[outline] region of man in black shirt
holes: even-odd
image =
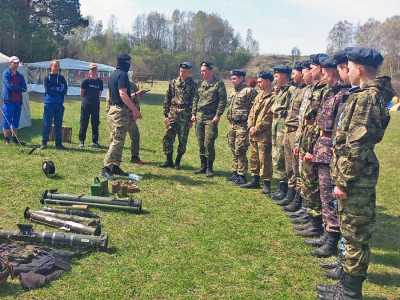
[[[117,69],[113,72],[109,81],[109,103],[110,105],[107,116],[107,122],[110,128],[111,140],[108,151],[104,159],[104,166],[102,170],[102,175],[105,177],[109,177],[113,175],[127,175],[127,173],[123,172],[119,166],[122,160],[123,148],[129,125],[129,118],[132,117],[134,121],[141,118],[140,112],[134,104],[130,97],[132,91],[128,76],[128,72],[130,68],[131,58],[128,54],[123,54],[118,56]]]
[[[86,136],[86,133],[89,121],[89,117],[91,119],[92,131],[92,147],[99,147],[98,141],[99,129],[100,96],[103,89],[103,82],[97,75],[97,65],[94,63],[90,63],[89,69],[88,78],[83,81],[81,85],[81,97],[83,97],[82,102],[81,109],[80,126],[79,137],[80,143],[80,147],[83,148]]]

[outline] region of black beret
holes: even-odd
[[[310,61],[308,60],[304,61],[303,60],[302,65],[303,69],[310,69]]]
[[[347,63],[348,61],[346,49],[345,50],[341,50],[335,53],[333,57],[337,65]]]
[[[290,67],[283,65],[276,65],[278,66],[274,66],[273,69],[274,73],[283,73],[289,75],[290,75],[292,71]]]
[[[266,80],[270,80],[272,82],[274,79],[274,77],[272,73],[271,72],[263,71],[262,71],[257,74],[258,79],[259,78],[261,78]]]
[[[348,60],[359,64],[368,66],[379,67],[382,63],[384,59],[382,55],[376,50],[371,48],[367,48],[355,47],[347,51],[347,54]]]
[[[328,57],[328,55],[323,53],[318,53],[320,54],[315,54],[310,56],[310,63],[311,65],[315,65],[319,66],[321,64],[321,60],[323,60],[323,59]]]
[[[179,67],[183,69],[192,69],[193,66],[192,63],[188,62],[183,62],[179,64]]]
[[[337,68],[337,64],[334,58],[328,56],[328,57],[321,59],[320,64],[322,68],[335,68],[335,69]]]
[[[204,66],[211,70],[212,68],[213,70],[213,64],[210,62],[206,61],[202,61],[200,65],[200,67]]]
[[[296,61],[294,64],[293,70],[294,69],[300,71],[302,71],[303,67],[303,63],[299,61]]]
[[[231,76],[237,76],[244,77],[246,76],[246,72],[244,70],[238,69],[233,69],[235,70],[231,70],[230,73]]]
[[[127,54],[120,54],[119,56],[118,54],[117,60],[120,62],[126,62],[131,60],[131,56]]]

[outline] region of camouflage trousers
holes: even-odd
[[[248,169],[247,151],[249,144],[249,139],[247,125],[246,123],[244,124],[231,124],[227,134],[227,140],[233,156],[232,163],[232,171],[236,172],[240,175],[245,175]]]
[[[189,123],[189,119],[184,121],[175,121],[170,123],[170,127],[167,129],[163,138],[163,150],[165,154],[169,154],[173,153],[173,147],[175,140],[176,136],[178,136],[178,140],[179,144],[178,143],[177,153],[182,155],[186,152],[186,148],[190,129]]]
[[[129,125],[130,113],[129,109],[125,107],[121,107],[112,105],[109,109],[107,115],[107,122],[110,132],[110,143],[109,148],[104,159],[104,166],[108,166],[112,164],[116,165],[120,165],[122,158],[124,144]]]
[[[339,220],[340,224],[340,230],[345,241],[345,247],[343,268],[346,273],[355,276],[366,276],[370,258],[370,253],[369,242],[374,231],[376,202],[376,194],[375,187],[347,187],[347,199],[338,201]]]
[[[200,157],[204,157],[213,163],[215,159],[215,141],[218,136],[218,124],[214,124],[211,120],[199,120],[199,117],[196,123],[196,133],[198,141]]]
[[[128,132],[131,142],[131,156],[134,157],[139,158],[140,140],[140,132],[137,123],[131,118],[129,123]]]
[[[285,134],[284,141],[285,166],[288,180],[288,186],[297,190],[298,189],[299,173],[299,167],[298,158],[293,154],[293,150],[295,146],[296,132],[297,131],[291,131],[293,132],[288,132]]]
[[[317,217],[321,215],[321,202],[319,192],[319,182],[317,166],[312,162],[302,160],[304,159],[304,153],[300,153],[299,160],[300,184],[299,183],[300,191],[301,195],[304,201],[304,205],[307,210],[308,214],[312,216]]]
[[[273,178],[279,180],[286,180],[287,178],[285,166],[284,142],[285,124],[285,118],[277,118],[276,119],[274,115],[272,126],[272,160],[273,174]]]
[[[272,180],[272,148],[271,143],[266,142],[254,141],[250,140],[250,171],[253,176],[258,175],[263,180]]]
[[[317,166],[318,170],[319,186],[319,190],[322,209],[322,218],[326,232],[340,232],[336,204],[336,200],[333,194],[333,185],[330,173],[330,167],[328,164],[318,163]]]

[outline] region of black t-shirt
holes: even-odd
[[[119,94],[119,90],[122,89],[127,89],[127,93],[130,97],[131,93],[131,88],[127,72],[125,72],[119,69],[116,69],[112,74],[109,81],[110,99],[110,104],[113,105],[124,106],[124,104]]]
[[[99,97],[103,88],[103,82],[102,80],[98,78],[96,79],[92,79],[88,78],[83,81],[81,85],[81,89],[85,90],[85,93],[83,99],[83,104],[99,103],[100,100]]]

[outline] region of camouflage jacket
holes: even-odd
[[[295,129],[299,128],[299,117],[300,107],[302,103],[305,89],[305,85],[303,83],[302,85],[294,86],[294,88],[292,94],[292,99],[291,99],[288,111],[288,115],[286,119],[285,124],[287,127],[291,127]]]
[[[332,136],[335,125],[335,119],[340,105],[341,105],[348,99],[350,86],[337,85],[330,88],[325,94],[323,98],[317,114],[315,122],[320,134],[315,143],[313,150],[313,162],[320,163],[329,164],[332,159]]]
[[[252,107],[250,111],[247,123],[248,129],[255,127],[256,132],[254,136],[250,136],[251,140],[260,142],[271,143],[272,139],[271,135],[271,131],[273,116],[271,109],[273,104],[274,98],[272,95],[262,91],[258,93],[255,99]]]
[[[272,111],[274,116],[274,118],[281,118],[285,119],[287,116],[288,109],[292,98],[292,94],[295,88],[294,87],[289,85],[284,85],[286,86],[281,87],[274,91],[273,95],[274,99],[274,103],[272,107]]]
[[[305,112],[308,108],[310,102],[310,98],[312,90],[312,85],[308,85],[303,88],[302,95],[302,101],[299,110],[299,121],[298,119],[299,124],[298,128],[296,132],[295,147],[299,147],[300,141],[303,133],[304,125],[304,118]]]
[[[224,112],[227,102],[227,95],[225,85],[223,81],[215,77],[211,82],[204,81],[204,80],[199,83],[197,93],[194,99],[192,111],[192,114],[195,115],[204,120],[209,120],[213,119],[216,115],[221,116]]]
[[[165,98],[164,103],[164,116],[172,120],[176,120],[180,117],[189,118],[192,110],[193,102],[195,96],[197,88],[196,84],[193,79],[189,77],[184,81],[179,77],[170,82]]]
[[[304,115],[301,126],[302,126],[301,136],[299,140],[299,148],[301,153],[312,153],[315,142],[319,135],[319,131],[315,123],[315,119],[324,94],[328,88],[326,84],[322,82],[318,82],[312,86],[309,96],[308,101],[308,106],[305,108]]]
[[[389,77],[380,77],[367,83],[360,88],[354,88],[350,91],[350,95],[339,118],[336,134],[333,142],[334,146],[334,156],[332,162],[331,168],[333,180],[335,185],[346,191],[350,186],[367,187],[375,187],[378,178],[379,168],[379,163],[374,151],[374,146],[382,140],[386,129],[389,123],[390,116],[386,106],[394,94]]]
[[[248,87],[244,83],[234,89],[229,98],[229,101],[227,113],[227,118],[230,124],[244,124],[246,127],[250,109],[251,109],[254,99],[257,94],[256,90],[252,88]]]

